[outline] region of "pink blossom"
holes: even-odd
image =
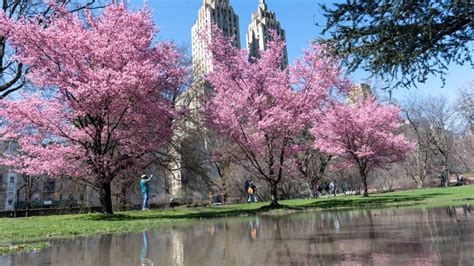
[[[16,101],[1,101],[0,116],[8,120],[8,126],[4,128],[5,138],[18,140],[21,147],[20,157],[3,158],[1,162],[15,167],[18,171],[32,175],[48,175],[54,177],[77,177],[89,180],[103,191],[116,176],[125,176],[147,162],[147,154],[160,150],[170,137],[172,131],[171,120],[176,114],[173,109],[170,95],[174,95],[187,78],[188,70],[180,64],[181,56],[173,44],[164,42],[152,45],[157,29],[152,20],[150,11],[145,9],[134,12],[128,11],[125,4],[110,4],[98,18],[87,13],[84,19],[78,15],[65,12],[48,20],[46,27],[32,20],[23,18],[10,25],[15,33],[10,36],[10,43],[17,51],[17,59],[30,67],[28,77],[39,89],[53,89],[52,97],[44,97],[40,95],[28,96]]]
[[[314,113],[324,109],[334,100],[333,91],[344,91],[349,82],[341,77],[338,61],[321,54],[322,48],[315,46],[306,51],[302,60],[297,61],[294,67],[282,69],[281,65],[285,43],[275,34],[271,35],[273,40],[268,42],[266,51],[260,51],[260,58],[254,58],[250,60],[247,52],[233,47],[230,40],[223,35],[218,28],[213,27],[213,40],[209,45],[213,58],[213,72],[209,74],[208,80],[214,88],[213,97],[207,102],[206,109],[208,117],[209,125],[236,143],[249,161],[255,172],[269,183],[272,193],[272,204],[277,204],[277,184],[287,172],[291,155],[302,147],[295,146],[291,138],[295,137],[311,124]]]
[[[319,149],[330,154],[337,155],[342,159],[341,168],[345,168],[350,165],[358,167],[365,186],[365,194],[367,194],[367,176],[370,171],[376,168],[385,167],[392,163],[403,161],[407,155],[414,147],[414,143],[408,142],[403,135],[397,134],[396,131],[400,124],[400,111],[398,107],[391,105],[383,105],[378,102],[372,97],[366,100],[362,100],[355,105],[335,104],[325,112],[323,116],[315,118],[318,122],[312,127],[311,132],[315,138],[315,148]]]

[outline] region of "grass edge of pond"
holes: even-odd
[[[50,242],[36,242],[34,243],[25,243],[6,245],[0,245],[0,255],[13,254],[27,253],[40,251],[41,250],[50,246]]]

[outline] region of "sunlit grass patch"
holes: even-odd
[[[47,242],[39,242],[37,243],[30,243],[10,245],[0,245],[0,254],[19,253],[26,253],[38,251],[51,245]]]

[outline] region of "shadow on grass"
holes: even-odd
[[[191,213],[184,213],[180,214],[178,209],[176,214],[161,213],[158,211],[152,211],[135,215],[131,214],[115,214],[111,215],[95,214],[88,215],[82,219],[88,220],[101,221],[129,221],[155,219],[198,219],[217,218],[242,215],[254,215],[259,213],[263,213],[275,210],[293,210],[316,209],[325,209],[342,208],[346,209],[365,208],[373,208],[411,206],[420,204],[425,200],[443,195],[446,196],[446,193],[431,193],[420,195],[376,195],[365,197],[347,198],[343,196],[339,197],[320,199],[316,199],[306,204],[295,206],[281,205],[277,207],[270,207],[269,205],[253,209],[240,209],[238,208],[232,209],[232,205],[228,208],[219,209],[217,208],[212,211],[198,211]]]
[[[251,215],[259,213],[268,211],[269,209],[265,206],[260,208],[254,209],[233,209],[227,210],[205,211],[192,213],[176,214],[167,214],[151,211],[147,213],[142,215],[120,214],[107,215],[99,214],[93,214],[83,218],[87,220],[106,221],[131,221],[136,220],[159,219],[198,219],[217,218],[230,216],[247,215]]]
[[[453,201],[474,201],[474,198],[462,198],[460,199],[456,199]]]
[[[391,206],[408,206],[417,205],[421,203],[422,201],[439,196],[445,196],[448,194],[436,193],[429,193],[431,194],[415,195],[377,195],[366,197],[352,198],[348,199],[343,197],[321,200],[308,203],[299,207],[306,208],[319,208],[323,209],[338,208],[367,208]]]

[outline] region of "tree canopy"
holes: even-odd
[[[316,139],[315,144],[315,148],[332,155],[338,156],[342,161],[340,167],[349,167],[356,166],[361,176],[364,187],[364,196],[368,195],[367,179],[369,172],[377,168],[382,168],[393,163],[404,161],[409,152],[414,149],[414,143],[409,142],[397,130],[400,125],[400,109],[392,105],[383,105],[379,103],[372,96],[366,100],[362,99],[354,105],[340,104],[335,104],[334,107],[329,109],[325,114],[311,130],[311,132]]]
[[[267,45],[267,49],[261,52],[259,58],[249,58],[248,53],[233,47],[231,41],[223,35],[221,31],[215,27],[212,36],[216,36],[210,45],[213,58],[214,71],[209,74],[208,79],[215,91],[206,106],[209,127],[214,128],[220,133],[235,143],[245,155],[256,175],[268,183],[271,191],[272,206],[278,206],[277,195],[278,184],[287,173],[291,159],[299,147],[292,142],[292,138],[308,127],[313,116],[320,116],[319,109],[333,100],[333,90],[342,91],[348,91],[351,83],[342,77],[342,72],[336,59],[323,56],[322,47],[314,45],[304,53],[302,59],[296,61],[293,66],[286,68],[281,67],[285,43],[275,33]]]
[[[322,34],[329,34],[328,38],[320,41],[332,44],[335,54],[344,58],[349,70],[353,71],[360,67],[375,76],[396,80],[395,87],[406,87],[415,86],[419,82],[424,83],[430,74],[439,76],[444,80],[448,64],[473,64],[472,58],[474,33],[474,6],[472,0],[449,1],[445,0],[435,1],[413,1],[409,0],[391,1],[359,0],[346,0],[346,2],[336,4],[332,7],[321,5],[327,22]]]
[[[0,116],[9,122],[0,132],[3,139],[17,141],[21,147],[19,156],[2,158],[2,163],[15,168],[18,172],[33,175],[46,175],[59,178],[67,177],[78,178],[90,184],[98,190],[104,213],[112,213],[110,183],[117,177],[131,177],[130,173],[142,168],[152,158],[146,158],[150,153],[157,152],[164,146],[172,133],[171,120],[176,114],[173,108],[172,97],[187,79],[187,68],[180,64],[181,56],[173,44],[166,42],[153,43],[157,29],[151,18],[151,12],[145,9],[134,12],[127,10],[126,4],[110,4],[98,18],[87,12],[83,16],[69,12],[61,5],[56,7],[56,16],[51,17],[46,28],[36,21],[42,18],[9,20],[10,41],[16,52],[17,60],[30,68],[27,78],[39,89],[49,88],[54,91],[53,96],[27,95],[19,100],[10,99],[0,102]]]

